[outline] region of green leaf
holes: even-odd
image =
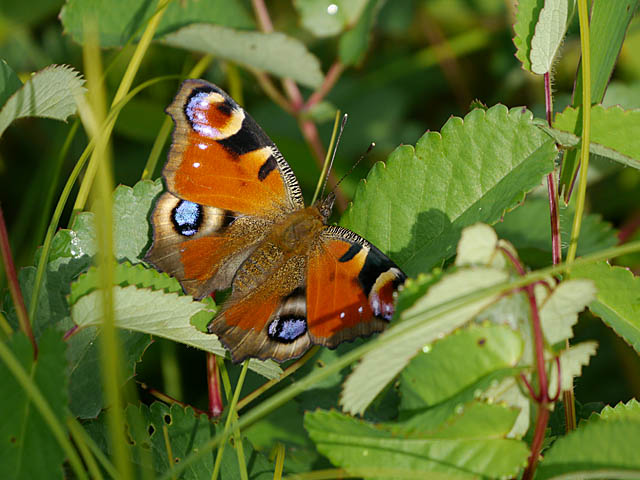
[[[175,404],[170,407],[160,402],[154,402],[149,407],[145,405],[136,406],[130,405],[125,409],[126,427],[129,442],[127,446],[131,460],[141,469],[135,478],[156,478],[169,472],[172,466],[179,463],[200,449],[217,434],[222,432],[222,423],[212,423],[206,415],[195,413],[191,407],[184,408]],[[254,450],[251,444],[245,440],[242,445],[245,456],[249,478],[253,480],[271,480],[273,476],[273,467],[265,457]],[[211,479],[215,457],[215,453],[201,457],[178,477],[187,480]],[[222,460],[219,478],[228,479],[241,478],[236,453],[231,446],[227,445]],[[103,414],[97,421],[87,424],[86,428],[90,435],[105,449],[108,441],[108,431]],[[169,447],[172,455],[168,455]]]
[[[504,477],[515,476],[526,461],[528,450],[524,441],[504,439],[517,415],[516,411],[496,405],[473,403],[451,422],[434,431],[416,431],[404,435],[397,431],[393,432],[375,425],[335,412],[318,411],[305,414],[305,427],[320,452],[327,456],[333,464],[357,475],[369,478],[393,478],[414,477],[420,472],[429,478],[472,478],[479,476]],[[357,474],[361,469],[368,473]]]
[[[68,117],[76,112],[76,97],[83,94],[84,90],[82,86],[84,81],[72,67],[52,65],[36,73],[9,98],[0,110],[0,137],[9,125],[16,119],[33,116],[48,118],[65,121]]]
[[[606,109],[601,105],[594,105],[591,110],[591,143],[589,148],[590,152],[609,158],[625,165],[640,169],[640,109],[630,110],[624,110],[617,105]],[[544,128],[565,147],[579,146],[582,123],[581,111],[572,107],[567,107],[564,111],[557,114],[553,123],[554,129],[561,132],[557,132]]]
[[[545,4],[545,0],[518,0],[516,15],[514,26],[514,31],[515,35],[513,41],[516,48],[516,56],[520,61],[524,69],[528,71],[532,71],[530,56],[531,48],[531,42],[535,33],[535,28],[541,11]]]
[[[22,86],[22,83],[15,72],[11,68],[4,60],[0,59],[0,108],[4,105],[8,98]]]
[[[546,341],[551,345],[573,337],[573,327],[577,322],[579,313],[595,298],[596,290],[592,281],[584,280],[568,280],[561,283],[555,288],[550,296],[546,298],[539,311],[541,324]]]
[[[633,401],[626,405],[620,404],[602,416],[594,415],[587,421],[581,422],[577,429],[556,440],[546,453],[538,468],[536,478],[543,480],[554,478],[640,478],[640,456],[637,449],[640,444],[640,421],[637,402]]]
[[[503,221],[496,224],[495,229],[499,236],[509,241],[518,249],[518,253],[521,259],[530,266],[535,267],[549,266],[552,262],[551,249],[551,230],[549,218],[549,202],[547,198],[528,196],[524,203],[505,215]],[[603,221],[601,215],[589,214],[583,217],[577,251],[577,255],[581,256],[617,245],[618,241],[616,232],[608,222]],[[563,249],[563,258],[565,258],[569,243],[572,222],[575,212],[575,203],[573,200],[568,206],[560,205],[560,229]]]
[[[14,479],[57,478],[62,479],[65,455],[50,429],[23,389],[17,382],[4,363],[0,361],[0,383],[3,393],[0,398],[0,478]],[[52,330],[47,330],[40,338],[37,362],[34,362],[31,344],[22,333],[15,333],[7,344],[17,359],[30,376],[45,398],[57,418],[62,421],[67,415],[67,385],[65,352],[66,346],[61,334]]]
[[[339,43],[339,55],[342,62],[346,65],[353,65],[359,63],[362,59],[366,52],[370,43],[371,31],[374,25],[378,13],[383,4],[382,0],[368,0],[366,7],[357,24],[350,30],[341,36]]]
[[[591,104],[600,103],[603,99],[605,91],[621,49],[629,24],[638,5],[638,0],[595,0],[592,4],[590,19],[590,62]],[[579,149],[566,151],[563,157],[559,186],[559,192],[564,192],[565,202],[568,202],[579,164]],[[572,104],[576,108],[583,104],[582,94],[583,86],[581,64],[577,71]],[[592,129],[595,124],[592,120]]]
[[[459,270],[443,277],[441,281],[430,288],[425,296],[417,300],[413,306],[400,314],[402,321],[394,325],[378,337],[376,341],[379,347],[365,355],[344,384],[341,403],[345,411],[352,413],[362,413],[371,402],[383,389],[409,362],[423,347],[466,323],[498,298],[495,296],[489,296],[439,315],[434,316],[431,311],[436,310],[442,304],[471,292],[507,281],[508,276],[506,272],[495,269],[479,267]],[[411,322],[406,322],[409,319],[424,318],[423,322],[416,326]]]
[[[518,333],[506,326],[488,324],[483,326],[473,325],[455,332],[429,346],[424,347],[422,352],[412,359],[400,376],[401,409],[413,410],[435,405],[453,396],[492,372],[517,365],[523,350],[523,342]]]
[[[597,343],[592,341],[587,341],[572,346],[567,350],[563,350],[559,356],[560,364],[560,373],[561,387],[562,391],[567,391],[573,389],[573,382],[575,378],[580,376],[583,366],[588,365],[591,357],[595,355],[597,348]],[[549,389],[550,395],[554,395],[558,390],[558,369],[556,368],[555,361],[551,361],[549,367],[551,373],[549,377]]]
[[[631,20],[639,4],[638,0],[593,0],[592,5],[589,25],[590,29],[590,47],[591,104],[601,103],[621,49]],[[572,105],[576,107],[582,104],[582,66],[580,65],[576,77]]]
[[[106,2],[99,0],[68,0],[59,15],[65,31],[78,43],[83,43],[83,23],[87,17],[94,17],[98,19],[100,46],[105,47],[122,47],[131,37],[138,37],[158,7],[158,0],[132,0],[125,2]],[[156,33],[156,38],[177,30],[187,25],[198,22],[213,23],[233,28],[254,28],[254,22],[240,1],[232,0],[182,0],[170,2],[161,20]]]
[[[455,263],[456,266],[490,266],[498,268],[505,266],[503,255],[496,255],[496,250],[498,246],[498,237],[494,229],[485,224],[479,223],[463,229],[457,249],[457,253]],[[497,260],[497,264],[491,262]]]
[[[101,410],[106,407],[103,392],[103,383],[101,375],[102,364],[100,351],[101,345],[100,335],[102,330],[98,327],[87,327],[76,332],[67,340],[68,348],[67,354],[68,364],[70,408],[74,416],[85,419],[97,417]],[[125,383],[135,376],[137,362],[140,362],[144,353],[151,343],[151,337],[142,333],[120,330],[118,334],[120,349],[121,377]]]
[[[442,134],[427,132],[418,142],[415,149],[410,146],[400,146],[390,156],[386,165],[379,163],[373,167],[366,180],[358,186],[353,204],[342,217],[341,224],[357,232],[387,253],[411,276],[429,269],[453,255],[462,229],[477,222],[494,223],[523,200],[525,194],[539,184],[545,174],[552,171],[556,150],[554,142],[533,125],[531,113],[521,108],[509,110],[500,104],[485,111],[478,109],[472,111],[463,119],[453,117],[442,127]]]
[[[323,76],[318,59],[308,51],[304,44],[296,39],[279,32],[266,33],[236,30],[218,25],[202,24],[193,24],[163,37],[163,42],[172,46],[210,54],[218,58],[226,59],[251,68],[271,73],[284,78],[289,78],[303,85],[316,89],[323,82]]]
[[[599,417],[594,416],[594,419],[609,420],[617,420],[628,419],[632,421],[640,421],[640,403],[637,399],[633,398],[626,403],[620,403],[613,407],[608,405],[604,407],[600,413]]]
[[[362,14],[367,4],[368,0],[294,0],[294,5],[298,13],[301,17],[303,26],[316,36],[321,37],[332,36],[354,26]]]
[[[535,32],[531,40],[531,49],[530,53],[531,67],[531,72],[542,75],[550,71],[552,67],[555,57],[564,37],[569,17],[569,2],[573,3],[575,0],[548,0],[544,2],[544,6],[540,12],[535,28]]]
[[[147,268],[142,264],[133,265],[128,262],[115,265],[114,274],[115,278],[114,285],[125,286],[134,285],[140,288],[150,288],[153,290],[160,290],[170,293],[182,293],[182,287],[176,279],[154,269]],[[69,304],[73,305],[82,297],[100,288],[100,279],[98,269],[93,266],[85,273],[80,276],[71,286],[71,293],[69,297]]]
[[[149,244],[150,236],[149,214],[158,195],[163,189],[161,180],[152,181],[146,180],[138,182],[134,187],[119,185],[113,193],[114,241],[114,254],[117,259],[126,259],[134,261],[143,257]],[[68,239],[70,243],[68,251],[75,259],[84,255],[94,256],[96,252],[96,232],[94,214],[90,212],[81,212],[76,216],[72,225],[72,232]]]
[[[116,327],[151,334],[192,346],[217,355],[224,356],[226,351],[215,335],[201,333],[190,322],[191,317],[207,308],[204,303],[195,301],[189,296],[181,296],[177,294],[138,288],[134,286],[122,287],[115,286],[113,293],[114,297],[115,317]],[[79,327],[99,326],[102,320],[101,294],[98,290],[77,300],[71,311],[72,318]],[[249,368],[269,378],[276,378],[281,372],[279,366],[273,361],[264,362],[251,359]],[[213,318],[215,312],[211,311],[209,319]]]
[[[590,311],[599,317],[616,332],[619,336],[640,353],[640,278],[636,277],[626,268],[611,266],[606,263],[598,263],[571,268],[571,278],[585,278],[594,282],[597,289],[596,299],[589,306]]]

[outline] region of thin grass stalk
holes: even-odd
[[[239,378],[236,385],[233,397],[229,406],[228,414],[222,435],[216,435],[216,437],[221,436],[225,438],[229,437],[230,424],[235,414],[238,400],[248,368],[249,361],[247,359],[243,364]],[[213,472],[211,478],[213,480],[217,480],[221,465],[222,458],[224,453],[224,448],[227,442],[223,442],[219,446],[216,456]]]
[[[111,130],[98,130],[95,126],[103,124],[106,117],[106,94],[103,84],[100,80],[102,76],[101,56],[97,35],[97,23],[86,23],[83,53],[90,101],[90,108],[84,111],[83,122],[91,135],[95,138],[95,146],[90,162],[97,170],[95,213],[97,236],[97,263],[103,314],[100,358],[103,386],[108,407],[107,422],[110,446],[120,478],[126,480],[133,478],[133,474],[124,433],[125,418],[120,391],[121,384],[120,351],[115,324],[115,311],[113,293],[113,287],[115,278],[113,252],[113,218],[112,203],[113,177],[109,141]]]
[[[112,102],[112,108],[122,100],[127,94],[143,59],[155,34],[160,21],[168,5],[171,0],[161,0],[156,12],[150,19],[129,63]],[[84,209],[89,193],[92,187],[96,172],[98,168],[97,164],[90,162],[76,199],[74,206],[74,211],[76,211]],[[116,122],[116,117],[105,126],[104,136],[109,138]]]
[[[589,165],[589,156],[591,113],[591,78],[590,55],[590,41],[589,18],[587,0],[578,0],[578,8],[582,57],[582,79],[583,83],[582,100],[582,126],[581,145],[580,178],[579,188],[576,203],[576,209],[571,232],[571,238],[567,256],[567,263],[569,267],[575,261],[582,220],[585,208],[588,169]],[[563,399],[565,410],[566,431],[570,431],[576,429],[575,396],[572,388],[563,393]],[[569,340],[566,340],[566,348],[569,349]]]

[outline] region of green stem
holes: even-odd
[[[451,313],[486,297],[504,294],[521,288],[529,284],[566,272],[569,266],[566,262],[539,270],[513,280],[453,298],[412,316],[407,315],[403,320],[401,331],[394,327],[382,335],[352,350],[321,369],[318,369],[267,399],[241,417],[238,423],[238,428],[244,430],[274,410],[329,376],[337,373],[366,354],[378,348],[383,344],[406,332],[428,322],[432,321],[439,316]],[[606,249],[599,252],[576,259],[572,266],[582,266],[634,252],[640,251],[640,240],[622,246]],[[199,448],[198,452],[187,456],[173,471],[179,473],[206,455],[229,437],[228,431],[217,435]],[[170,480],[166,473],[157,480]]]
[[[591,85],[590,52],[590,36],[587,0],[578,0],[578,7],[582,56],[582,103],[582,122],[580,176],[580,180],[575,213],[571,233],[571,238],[567,256],[567,263],[569,267],[575,260],[582,219],[584,213],[585,205],[589,159],[591,112]],[[573,387],[563,393],[563,400],[565,411],[566,430],[570,431],[576,429],[575,401]],[[567,339],[565,348],[569,349],[569,343]]]
[[[13,354],[5,342],[0,342],[0,358],[26,393],[30,400],[34,405],[62,448],[77,478],[82,479],[88,479],[79,456],[68,438],[65,430],[38,387]]]
[[[117,478],[117,471],[113,465],[90,435],[88,435],[82,426],[75,417],[69,416],[67,419],[67,424],[70,432],[76,443],[81,442],[88,446],[94,456],[100,463],[102,467],[110,477]]]
[[[239,379],[238,379],[232,400],[230,406],[222,435],[216,435],[215,439],[221,436],[224,438],[228,438],[231,423],[236,411],[237,402],[240,394],[248,368],[249,363],[247,359],[243,364]],[[220,468],[226,442],[222,442],[219,446],[215,461],[214,468],[212,475],[212,480],[217,480]]]
[[[92,479],[100,480],[104,479],[99,467],[84,437],[80,431],[82,428],[76,420],[72,417],[68,417],[66,422],[69,432],[73,439],[75,444],[80,452]]]

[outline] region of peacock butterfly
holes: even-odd
[[[301,356],[313,343],[333,348],[342,342],[383,330],[394,313],[394,293],[406,278],[405,274],[377,248],[355,233],[339,226],[327,225],[334,201],[333,194],[305,209],[300,187],[293,172],[275,145],[252,118],[221,89],[203,80],[185,80],[167,111],[176,124],[172,143],[163,173],[168,191],[160,196],[152,213],[153,243],[145,259],[155,267],[176,277],[187,294],[199,299],[215,291],[231,288],[231,294],[208,327],[230,351],[234,363],[250,357],[283,361]]]

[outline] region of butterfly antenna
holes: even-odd
[[[331,157],[329,162],[325,161],[320,179],[325,178],[322,182],[322,187],[320,190],[320,182],[319,182],[313,197],[312,205],[318,198],[322,198],[326,187],[329,176],[336,154],[337,150],[348,116],[347,114],[344,114],[338,131],[338,121],[340,117],[340,111],[338,110],[336,114],[333,131],[328,152],[332,151]],[[337,139],[335,138],[337,133]]]
[[[371,151],[376,145],[375,142],[371,142],[371,143],[367,149],[352,166],[340,179],[336,184],[334,188],[334,190],[338,187],[343,180],[349,175],[350,175],[357,166]]]

